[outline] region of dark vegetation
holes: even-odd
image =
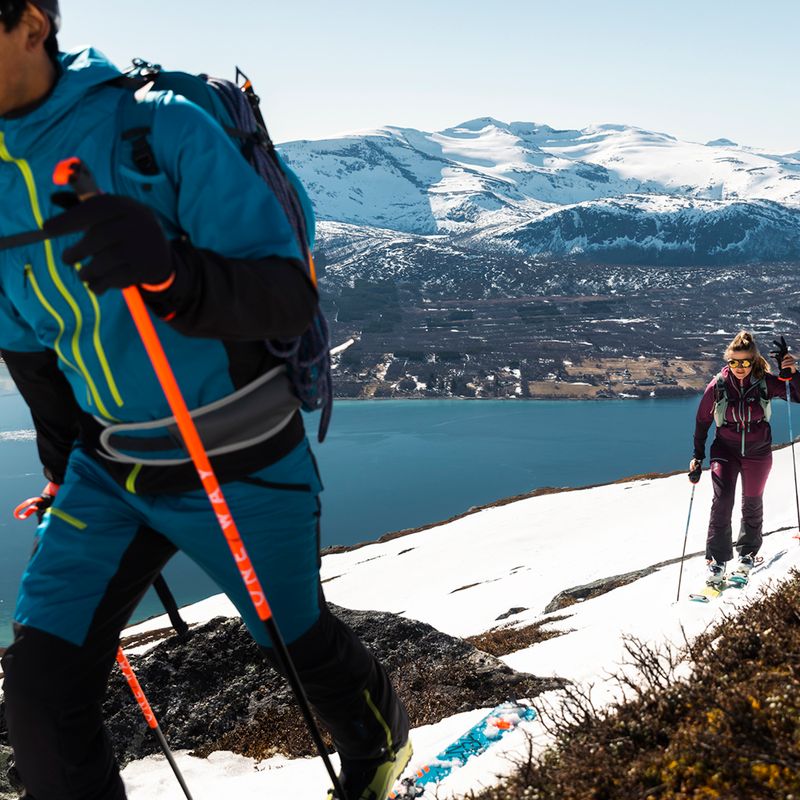
[[[513,776],[499,786],[472,797],[477,800],[800,800],[800,573],[795,571],[781,590],[760,597],[736,618],[727,618],[681,650],[655,649],[633,639],[627,643],[630,665],[617,676],[629,699],[606,708],[595,708],[585,688],[571,686],[566,689],[566,703],[550,722],[556,745],[539,758],[532,753]]]
[[[795,343],[800,335],[800,306],[796,280],[797,264],[761,264],[697,267],[596,264],[511,259],[490,254],[439,252],[435,241],[422,249],[417,242],[404,242],[401,254],[376,242],[355,252],[347,243],[324,241],[317,254],[330,264],[320,284],[322,303],[329,318],[334,345],[354,337],[355,343],[339,357],[335,373],[335,394],[341,398],[419,397],[548,397],[596,398],[627,396],[675,397],[700,391],[719,365],[719,355],[735,331],[746,326],[768,343],[776,332]]]
[[[499,657],[524,649],[533,645],[567,633],[567,631],[547,629],[547,625],[567,619],[570,615],[559,615],[550,617],[522,627],[516,627],[513,623],[497,627],[482,634],[467,638],[466,641],[478,649],[494,656]]]

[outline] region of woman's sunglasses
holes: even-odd
[[[753,361],[749,359],[730,359],[726,362],[730,367],[735,369],[740,367],[743,368],[748,368],[753,365]]]

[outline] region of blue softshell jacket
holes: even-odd
[[[156,209],[167,235],[182,247],[172,319],[168,323],[153,313],[155,324],[190,410],[223,398],[274,365],[262,344],[264,339],[300,334],[312,315],[306,275],[289,276],[290,284],[271,284],[272,276],[286,275],[286,264],[302,264],[297,241],[283,211],[268,186],[253,171],[220,126],[203,110],[171,92],[149,93],[144,102],[154,103],[150,142],[160,173],[144,176],[133,165],[122,138],[122,107],[131,101],[130,90],[109,84],[121,74],[99,51],[88,49],[60,56],[61,74],[50,96],[36,108],[19,117],[0,119],[0,237],[42,227],[43,220],[61,211],[51,203],[53,169],[62,159],[77,156],[89,166],[101,190],[127,195]],[[62,263],[61,254],[76,238],[67,237],[0,253],[0,349],[17,353],[52,351],[83,415],[82,428],[90,428],[92,418],[109,422],[143,422],[167,417],[171,413],[120,292],[111,291],[96,297],[80,280],[79,267]],[[286,310],[300,306],[308,320],[288,320]],[[152,490],[186,487],[150,478]],[[296,445],[302,425],[298,416],[292,435]],[[132,474],[115,476],[133,489]],[[282,286],[288,297],[275,296]]]

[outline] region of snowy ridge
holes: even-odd
[[[658,260],[663,254],[686,261],[788,258],[800,254],[800,161],[797,154],[773,155],[719,139],[704,145],[625,125],[598,125],[579,130],[558,130],[537,123],[515,122],[510,124],[486,117],[433,133],[395,126],[321,141],[288,142],[280,151],[306,184],[320,219],[423,236],[442,234],[470,247],[500,248],[528,255],[597,254],[615,259],[629,255]]]
[[[678,573],[691,487],[684,475],[623,483],[533,497],[485,509],[430,529],[324,558],[322,575],[329,600],[353,608],[387,610],[427,622],[458,637],[477,634],[508,623],[521,625],[566,616],[550,625],[564,634],[502,658],[510,667],[543,676],[555,675],[593,686],[596,703],[608,702],[619,689],[609,676],[624,660],[623,635],[633,635],[646,642],[682,642],[684,633],[691,638],[765,589],[773,590],[800,561],[792,483],[791,453],[788,448],[775,452],[774,468],[765,492],[764,565],[752,573],[750,584],[742,590],[729,590],[718,600],[706,605],[689,602],[688,593],[703,586],[704,558],[694,555],[684,566],[681,600],[676,603]],[[259,763],[228,753],[215,753],[205,761],[181,752],[177,757],[197,800],[222,796],[322,798],[328,786],[320,759],[271,758]],[[534,721],[509,734],[500,744],[452,773],[440,788],[439,798],[460,797],[512,769],[508,756],[527,753],[526,730],[540,748],[548,744],[541,723]],[[131,800],[159,797],[163,800],[179,800],[181,793],[162,757],[153,757],[129,764],[123,773]],[[487,710],[478,709],[414,731],[415,755],[410,768],[417,768],[481,718]],[[549,614],[545,609],[555,595],[566,589],[643,569],[644,576],[598,596]],[[703,551],[712,491],[710,477],[706,472],[697,488],[686,553]],[[187,618],[192,622],[233,613],[225,598],[216,597],[188,609]],[[132,634],[169,625],[163,616],[128,630]],[[533,703],[542,712],[559,698],[553,695]]]

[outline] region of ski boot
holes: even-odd
[[[392,788],[408,764],[413,753],[412,743],[408,739],[390,759],[367,761],[343,761],[339,778],[346,797],[341,799],[330,788],[326,800],[386,800]]]
[[[754,556],[749,554],[740,556],[736,569],[731,574],[728,581],[735,586],[744,587],[748,582],[749,578],[749,574],[754,565],[755,561]]]
[[[725,563],[720,563],[713,559],[707,560],[706,585],[716,589],[722,589],[726,578],[726,567]]]

